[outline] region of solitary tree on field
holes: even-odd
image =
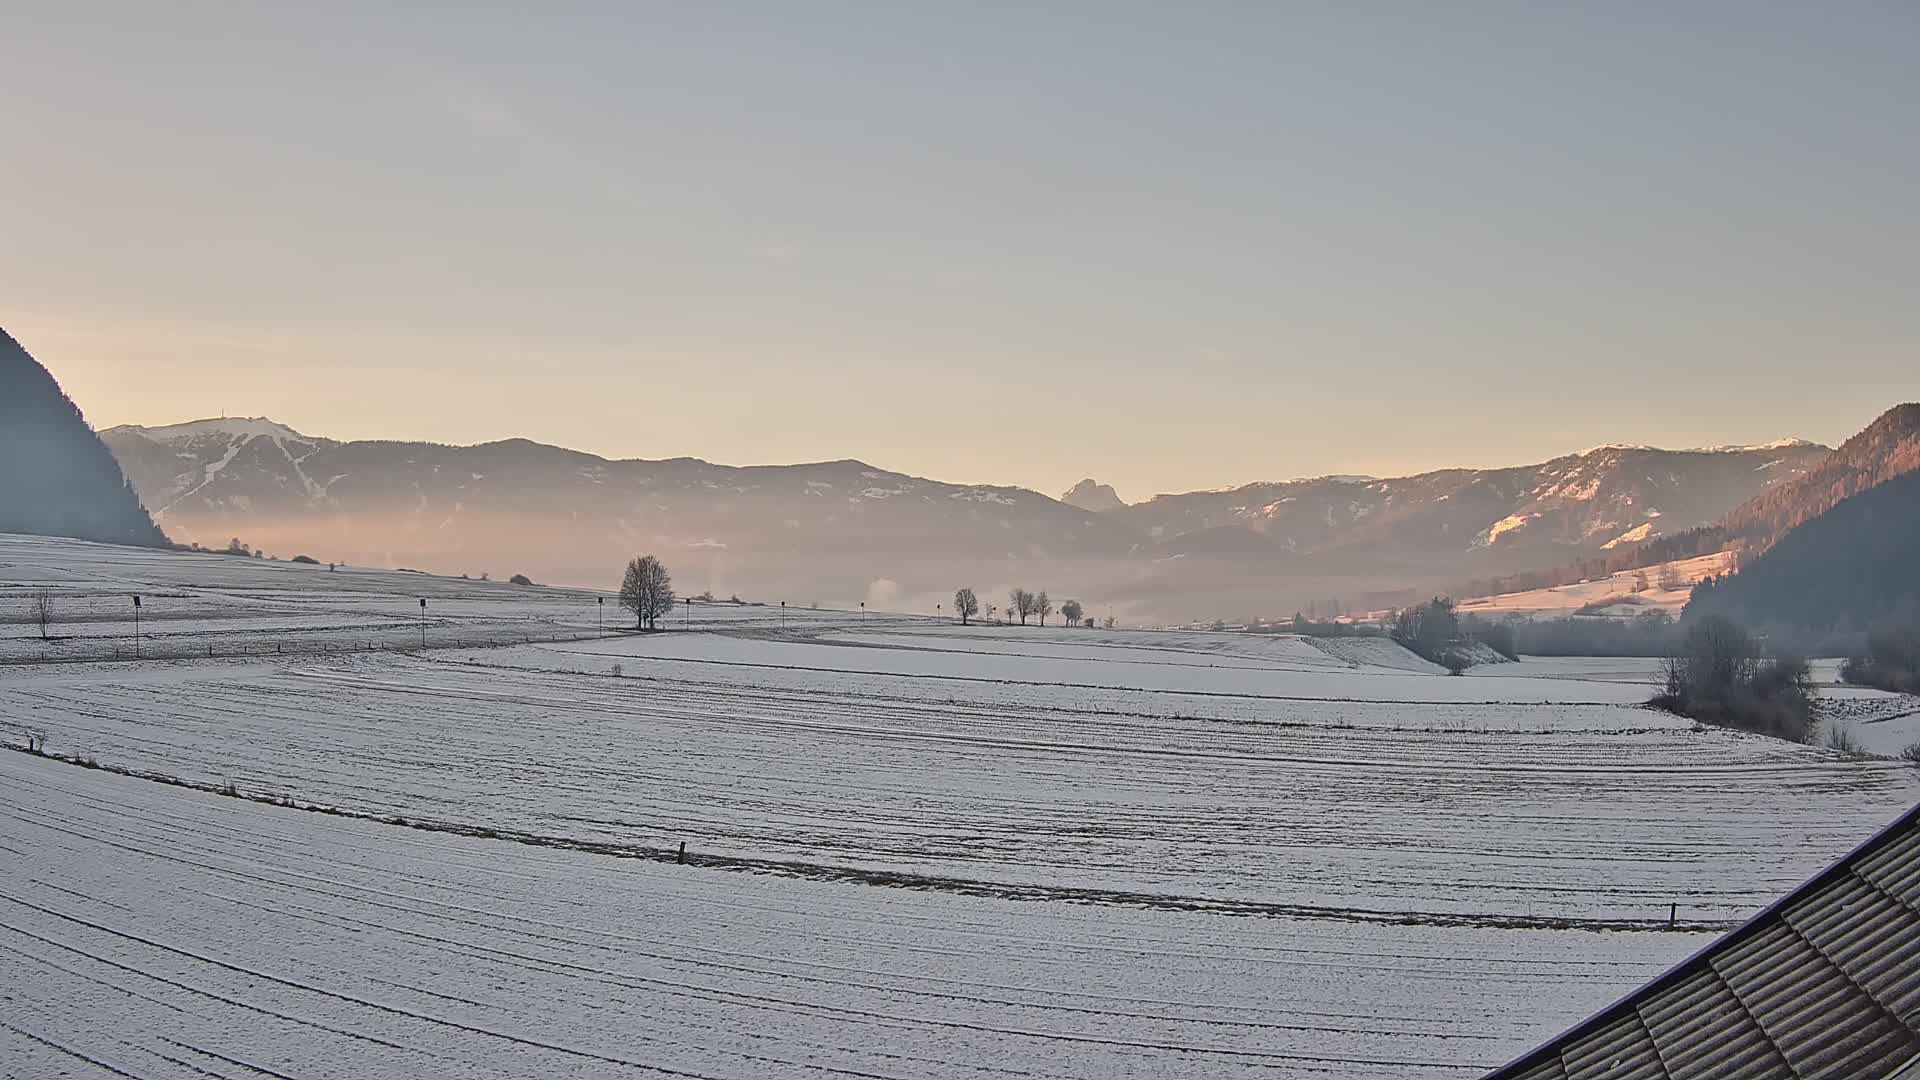
[[[53,602],[50,590],[41,588],[34,595],[32,602],[32,616],[39,629],[43,641],[49,640],[49,629],[53,619]]]
[[[1042,590],[1033,600],[1033,611],[1037,615],[1042,626],[1044,626],[1046,618],[1053,612],[1053,605],[1046,591]]]
[[[968,624],[968,620],[980,612],[980,604],[972,588],[961,588],[954,594],[954,608],[959,614],[962,619],[963,626]]]
[[[675,600],[670,575],[662,563],[654,556],[650,554],[633,560],[628,564],[620,592],[620,606],[636,614],[637,629],[657,629],[659,619],[669,613]]]
[[[1083,616],[1083,608],[1080,602],[1074,599],[1070,599],[1061,605],[1060,613],[1070,626],[1076,626],[1081,623]]]
[[[1032,614],[1034,597],[1023,588],[1016,587],[1010,590],[1007,612],[1010,618],[1017,615],[1022,625],[1026,624],[1028,616]]]

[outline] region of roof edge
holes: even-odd
[[[1633,1009],[1636,1002],[1680,980],[1704,960],[1759,932],[1786,906],[1838,879],[1860,860],[1909,827],[1920,825],[1920,804],[1916,804],[1835,861],[1777,899],[1736,928],[1711,941],[1659,975],[1626,994],[1584,1020],[1563,1031],[1519,1057],[1485,1074],[1481,1080],[1507,1080],[1553,1059],[1560,1048],[1615,1021]]]

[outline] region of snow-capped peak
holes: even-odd
[[[1816,444],[1808,440],[1796,438],[1783,438],[1764,443],[1740,445],[1730,444],[1694,448],[1689,452],[1722,453],[1760,452],[1794,448],[1812,447]]]
[[[1613,443],[1590,447],[1577,452],[1574,456],[1583,457],[1605,451],[1638,451],[1692,453],[1737,453],[1760,452],[1796,448],[1809,448],[1818,445],[1808,440],[1793,438],[1783,438],[1768,442],[1755,444],[1728,444],[1685,448],[1677,451],[1666,451],[1662,448],[1644,444]]]
[[[277,439],[311,440],[297,431],[263,417],[211,418],[155,427],[132,426],[131,429],[157,441],[208,436],[225,436],[232,439],[241,440],[264,436]]]

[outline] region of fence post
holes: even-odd
[[[1669,927],[1670,929],[1675,927],[1677,922],[1677,903],[1670,904]]]
[[[681,864],[685,864],[686,860],[686,845],[685,841],[681,841],[678,850],[677,863]]]

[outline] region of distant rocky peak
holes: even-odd
[[[1085,478],[1063,494],[1060,501],[1083,510],[1096,513],[1119,509],[1126,505],[1111,485],[1100,484],[1091,478]]]

